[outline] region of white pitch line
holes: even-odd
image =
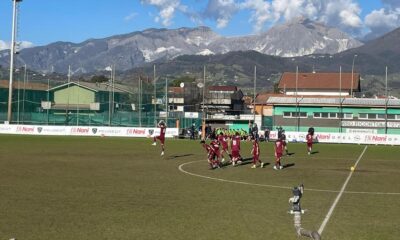
[[[201,175],[189,172],[183,169],[183,166],[196,162],[199,162],[197,161],[194,161],[185,163],[179,165],[178,169],[182,172],[186,174],[202,178],[219,181],[223,182],[227,182],[231,183],[247,185],[256,186],[269,187],[273,188],[288,189],[293,189],[290,187],[281,186],[269,185],[261,184],[251,183],[239,181],[235,181],[217,178],[206,176]],[[199,160],[202,161],[204,160]]]
[[[204,162],[204,160],[198,160],[194,161],[188,162],[182,164],[178,166],[179,171],[186,174],[193,176],[202,178],[212,180],[223,182],[253,186],[264,187],[283,189],[292,189],[292,187],[275,185],[265,184],[251,183],[247,182],[230,180],[212,177],[202,175],[194,173],[189,172],[183,169],[183,165],[184,166],[197,162]],[[379,195],[400,195],[400,192],[371,192],[351,191],[344,191],[344,193],[349,194],[360,194]],[[317,189],[310,188],[307,188],[307,191],[322,192],[334,193],[338,193],[341,191],[337,190]]]
[[[340,191],[332,205],[328,212],[319,229],[318,232],[321,236],[323,231],[331,217],[336,206],[344,192],[347,185],[353,174],[353,171],[350,171],[350,172]],[[363,151],[359,157],[354,165],[354,168],[356,168],[359,162],[363,156],[366,151],[368,147],[366,145]]]

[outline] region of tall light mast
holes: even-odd
[[[8,106],[8,110],[7,119],[8,123],[11,123],[12,117],[12,99],[13,87],[14,59],[16,40],[17,19],[17,10],[18,4],[23,1],[21,0],[12,0],[13,2],[13,9],[12,30],[12,37],[11,41],[10,58],[10,72],[9,89]]]

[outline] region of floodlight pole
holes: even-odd
[[[257,69],[255,65],[254,67],[254,79],[253,94],[253,126],[255,123],[255,114],[256,110],[255,108],[256,92],[256,77]]]
[[[77,91],[78,91],[77,97],[76,112],[76,126],[80,125],[79,124],[79,104],[80,100],[79,98],[80,94],[78,89]],[[80,87],[80,81],[78,77],[78,87],[77,89],[81,88]]]
[[[205,125],[206,123],[205,116],[206,118],[205,113],[204,105],[205,97],[205,92],[206,84],[205,86],[206,80],[206,66],[204,66],[203,69],[203,81],[202,102],[202,137],[201,135],[202,140],[205,140],[205,132],[206,127]]]
[[[153,73],[154,89],[154,122],[155,126],[157,126],[156,115],[157,104],[156,91],[156,66],[154,63],[153,68]]]
[[[47,86],[48,84],[47,95],[47,100],[48,104],[50,102],[49,97],[50,82],[50,80],[48,76]],[[47,125],[49,125],[49,109],[47,109]],[[50,105],[51,107],[51,104]]]
[[[17,4],[23,0],[12,0],[13,2],[13,9],[12,30],[12,37],[11,41],[10,58],[10,69],[9,86],[8,107],[8,112],[7,119],[8,123],[11,123],[12,117],[12,104],[13,84],[13,79],[14,59],[15,49],[16,41],[15,43],[16,37],[17,16]]]
[[[111,114],[112,112],[112,117],[114,116],[115,108],[115,85],[116,69],[116,64],[113,64],[113,70],[112,85],[112,110]]]
[[[339,132],[342,133],[342,120],[343,116],[341,115],[343,115],[342,102],[342,67],[340,66],[339,83],[339,107],[340,107],[339,111],[339,115],[340,125]]]
[[[299,108],[298,97],[298,75],[299,73],[298,66],[296,66],[296,76],[295,89],[295,93],[296,109],[296,116],[297,120],[296,127],[297,132],[299,132],[300,124]]]
[[[25,111],[25,92],[26,86],[27,76],[28,78],[27,73],[27,67],[25,63],[24,68],[24,78],[23,89],[24,87],[23,94],[22,110],[23,114],[22,118],[22,122],[24,125]]]
[[[388,116],[388,110],[387,108],[389,99],[388,96],[388,68],[386,65],[385,72],[385,95],[386,99],[385,100],[385,134],[387,134],[388,124],[388,120],[387,122]]]
[[[111,126],[111,113],[112,101],[111,103],[112,91],[111,86],[108,87],[109,91],[109,97],[108,95],[109,101],[109,111],[108,109],[109,114],[108,119],[109,117],[108,122],[109,126]],[[113,67],[111,64],[110,78],[109,83],[110,81],[110,85],[112,85],[113,71],[112,67]]]
[[[142,109],[142,83],[141,77],[139,74],[139,102],[138,100],[139,108],[139,126],[142,127],[141,117]]]
[[[69,87],[70,89],[71,73],[71,67],[69,64],[68,69],[68,77],[67,92],[68,92],[67,99],[66,116],[66,121],[65,125],[69,124],[69,110],[70,96],[70,92]]]
[[[17,96],[18,101],[17,102],[17,124],[20,124],[20,78],[18,78],[18,84],[17,88],[18,88],[17,95],[18,97]]]
[[[168,80],[166,76],[165,81],[165,106],[166,120],[165,122],[168,126]]]
[[[353,89],[354,73],[354,66],[355,60],[358,55],[356,53],[353,58],[352,67],[352,72],[351,85],[351,89],[350,94],[352,98],[353,96]]]

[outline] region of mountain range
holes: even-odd
[[[362,43],[337,29],[329,27],[317,22],[312,21],[306,18],[298,18],[286,23],[275,26],[263,33],[248,36],[226,37],[219,35],[206,27],[170,29],[151,29],[100,39],[90,39],[81,43],[57,42],[44,46],[40,46],[21,50],[16,59],[18,65],[26,65],[33,70],[46,73],[54,71],[62,73],[66,73],[69,65],[74,72],[85,73],[100,71],[111,65],[115,64],[119,70],[123,71],[142,66],[154,61],[161,62],[172,60],[179,56],[186,55],[217,55],[224,54],[234,51],[254,51],[264,54],[283,57],[295,57],[313,54],[335,54],[350,49],[361,46]],[[1,51],[0,56],[0,64],[6,66],[9,62],[9,51]]]
[[[374,40],[370,41],[359,47],[350,49],[336,54],[314,54],[305,56],[286,58],[268,55],[255,51],[234,51],[224,54],[210,55],[206,56],[190,55],[180,56],[167,61],[160,61],[156,64],[158,76],[192,76],[198,79],[203,79],[203,66],[206,66],[207,72],[207,78],[215,82],[212,84],[232,84],[244,87],[251,87],[254,76],[254,67],[257,67],[257,86],[268,89],[272,89],[275,82],[279,80],[281,73],[289,71],[294,72],[298,66],[300,72],[339,72],[341,67],[342,72],[349,72],[354,71],[360,73],[365,80],[361,87],[366,91],[379,92],[375,87],[379,86],[381,89],[384,84],[385,67],[388,67],[390,81],[389,85],[393,88],[400,88],[400,79],[397,79],[396,74],[400,74],[400,45],[398,42],[400,38],[400,27],[391,32]],[[131,79],[127,81],[136,81],[139,75],[143,75],[152,76],[153,68],[153,63],[149,63],[139,68],[135,68],[125,72],[121,75],[121,79]]]
[[[163,80],[189,77],[189,79],[203,79],[203,66],[206,67],[207,81],[221,85],[229,84],[236,85],[242,88],[251,87],[254,77],[254,67],[257,67],[257,86],[264,90],[271,90],[280,77],[281,73],[289,71],[294,72],[298,66],[300,72],[339,72],[340,66],[343,72],[359,72],[365,80],[362,84],[362,88],[370,92],[370,95],[377,94],[384,86],[385,67],[388,67],[390,88],[400,90],[400,43],[400,28],[363,44],[353,39],[343,40],[348,35],[342,35],[334,29],[328,28],[304,18],[299,18],[294,21],[274,27],[265,33],[251,36],[227,38],[220,36],[204,26],[192,29],[184,28],[172,30],[162,29],[149,29],[144,31],[97,40],[92,39],[79,44],[58,42],[46,46],[24,49],[17,56],[17,67],[25,63],[33,80],[44,81],[41,73],[53,71],[52,75],[47,73],[45,81],[49,78],[55,82],[63,82],[67,79],[66,74],[69,64],[72,69],[72,78],[79,78],[88,80],[95,75],[110,75],[104,68],[112,64],[116,64],[117,74],[117,81],[122,81],[130,85],[136,85],[140,75],[152,82],[153,74],[153,66],[156,65],[157,78]],[[9,51],[1,51],[0,56],[0,78],[6,79],[8,74],[6,67],[9,60]],[[269,39],[267,43],[277,46],[273,52],[266,51],[271,48],[261,44],[262,39]],[[326,46],[320,49],[316,48],[322,40],[327,40]],[[335,39],[332,33],[339,34]],[[299,56],[310,52],[314,54]],[[353,44],[345,47],[345,43]],[[275,42],[270,39],[275,36]],[[179,45],[181,50],[177,51]]]

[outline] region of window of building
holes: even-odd
[[[353,114],[351,113],[344,113],[344,114],[343,118],[346,119],[353,119]]]
[[[318,118],[335,119],[341,118],[348,119],[353,119],[353,114],[351,113],[325,113],[315,112],[313,115],[314,118]]]
[[[400,114],[388,114],[387,117],[388,120],[400,120]]]
[[[337,118],[338,116],[338,114],[336,113],[329,113],[329,118]]]
[[[297,118],[299,116],[301,118],[307,118],[307,113],[305,112],[283,112],[283,117],[286,118]]]
[[[385,114],[377,114],[377,119],[384,120],[385,118]]]
[[[359,119],[367,119],[367,114],[365,113],[359,113]]]
[[[368,113],[360,113],[358,118],[360,119],[377,120],[385,120],[386,116],[385,114]],[[388,119],[397,119],[396,116],[397,115],[389,116],[392,114],[388,114]]]

